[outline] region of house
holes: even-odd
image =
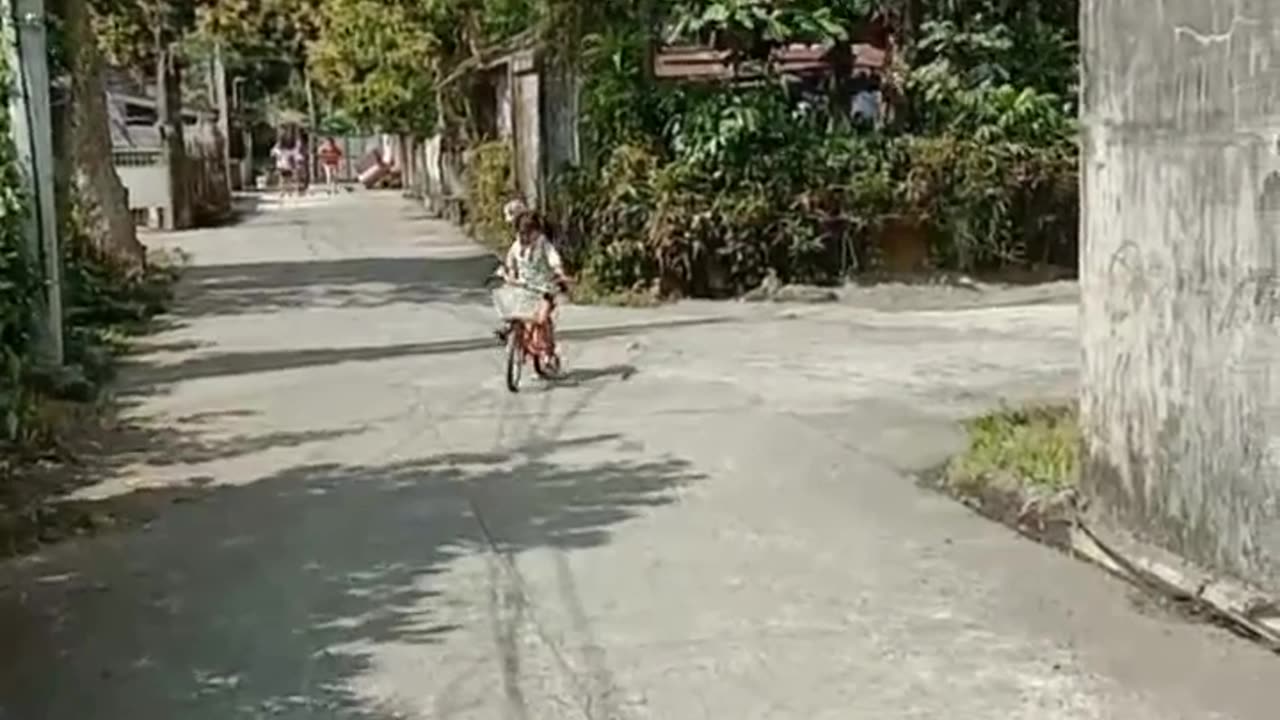
[[[129,207],[137,224],[160,229],[178,229],[182,218],[203,215],[217,215],[231,208],[225,165],[220,149],[223,141],[217,130],[217,111],[193,103],[182,111],[184,154],[175,161],[182,164],[182,172],[175,172],[159,126],[158,104],[153,92],[137,83],[126,73],[117,69],[107,71],[106,93],[114,166],[128,194]],[[182,177],[183,188],[175,187],[174,177]],[[188,205],[184,213],[177,203]]]
[[[475,114],[468,128],[449,127],[428,143],[427,192],[436,204],[446,207],[467,193],[460,179],[464,176],[459,135],[470,135],[470,140],[495,139],[507,141],[512,148],[515,188],[533,208],[545,205],[550,181],[564,167],[577,165],[581,159],[578,131],[578,81],[574,70],[553,60],[531,33],[524,33],[461,64],[455,71],[441,81],[440,89],[466,93]]]
[[[684,82],[744,83],[758,81],[764,76],[766,69],[803,89],[813,90],[838,73],[845,73],[844,83],[849,93],[849,112],[852,117],[875,122],[885,120],[892,104],[886,102],[885,94],[893,88],[888,73],[893,62],[895,44],[891,18],[878,15],[853,33],[845,55],[837,45],[791,44],[772,48],[764,62],[743,60],[728,49],[711,44],[697,45],[673,45],[660,48],[654,55],[654,74],[656,78]]]

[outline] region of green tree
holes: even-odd
[[[720,46],[752,55],[764,53],[773,45],[786,42],[844,40],[848,38],[851,14],[860,20],[866,9],[863,2],[852,3],[778,2],[772,0],[693,0],[679,4],[675,9],[672,36],[711,40]]]
[[[315,80],[335,103],[358,123],[391,131],[421,131],[434,129],[436,122],[435,97],[437,70],[434,66],[441,47],[431,30],[434,26],[431,4],[407,0],[325,0],[320,10],[317,39],[310,45],[308,62]]]
[[[319,16],[324,0],[214,0],[203,5],[197,11],[197,26],[203,34],[221,41],[230,48],[247,56],[266,58],[287,62],[299,67],[305,64],[308,45],[316,39],[320,27]]]
[[[970,85],[1012,85],[1016,87],[1031,87],[1072,101],[1078,90],[1078,26],[1079,0],[924,0],[921,19],[920,35],[910,48],[911,64],[918,67],[943,60]]]
[[[197,28],[200,41],[208,43],[216,42],[222,46],[229,73],[245,79],[244,99],[251,102],[283,98],[286,103],[301,109],[306,103],[305,92],[298,93],[298,77],[307,71],[309,47],[317,40],[320,28],[320,16],[323,0],[212,0],[200,7],[197,16]]]
[[[195,28],[198,6],[205,0],[90,0],[93,27],[100,46],[106,57],[112,64],[133,69],[152,68],[156,61],[158,53],[173,44],[183,41]]]
[[[309,65],[316,79],[341,110],[363,124],[391,130],[434,130],[442,105],[451,104],[437,93],[437,84],[467,59],[481,55],[488,46],[522,32],[544,28],[551,4],[543,0],[320,0],[316,38],[310,47]]]

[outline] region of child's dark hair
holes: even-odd
[[[545,225],[540,215],[535,211],[524,211],[519,215],[516,221],[516,225],[517,229],[520,234],[535,233],[543,233]]]

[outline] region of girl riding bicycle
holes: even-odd
[[[518,283],[532,291],[541,293],[541,297],[535,316],[535,323],[545,326],[548,322],[555,303],[555,288],[567,288],[569,280],[558,252],[545,233],[545,223],[537,212],[525,210],[516,218],[517,238],[508,251],[503,266],[504,277],[508,283]],[[507,330],[506,325],[495,333],[505,343]]]

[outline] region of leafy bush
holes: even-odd
[[[852,269],[874,269],[881,228],[891,220],[921,227],[932,240],[930,259],[935,268],[971,271],[1037,263],[1075,264],[1077,209],[1075,31],[1057,23],[1058,8],[992,2],[973,18],[962,18],[951,4],[926,2],[928,14],[917,43],[906,51],[911,69],[896,75],[907,112],[904,120],[882,131],[858,131],[776,80],[752,87],[657,84],[646,79],[642,35],[620,26],[594,36],[585,55],[585,107],[590,166],[561,178],[555,209],[577,265],[603,289],[634,291],[657,283],[666,294],[721,295],[743,291],[772,272],[785,282],[824,283],[840,281]],[[679,34],[772,42],[816,33],[840,37],[822,30],[824,13],[785,18],[767,3],[715,1],[680,4],[673,21]],[[852,0],[837,9],[841,18],[865,13],[875,5]],[[760,50],[748,42],[737,50]]]
[[[515,191],[515,183],[513,155],[509,145],[502,141],[494,141],[475,147],[470,153],[467,165],[466,180],[468,191],[468,218],[471,232],[478,240],[495,249],[502,249],[510,240],[511,232],[503,214],[503,207],[512,197]]]
[[[944,241],[933,250],[938,265],[968,270],[1062,260],[1074,255],[1076,187],[1074,155],[1066,148],[1039,148],[1010,142],[985,142],[950,136],[909,138],[904,143],[910,160],[901,195],[906,202]]]
[[[665,92],[647,82],[646,53],[648,38],[643,26],[623,25],[604,29],[584,37],[582,55],[583,75],[582,108],[582,132],[586,154],[598,163],[606,162],[612,150],[620,145],[651,142],[654,138],[654,129],[661,127],[666,117],[670,117],[672,94]]]
[[[35,299],[40,288],[34,262],[26,248],[23,230],[27,210],[13,147],[9,141],[9,117],[7,112],[0,111],[0,438],[12,439],[18,435],[25,419],[31,411],[31,399],[24,382],[28,353],[31,348]],[[0,66],[0,88],[9,88],[7,70]],[[0,90],[0,107],[6,106],[8,97]]]
[[[78,198],[73,197],[62,237],[65,353],[68,366],[95,388],[112,378],[114,356],[125,350],[124,337],[144,328],[148,321],[165,310],[171,300],[179,268],[164,263],[150,262],[141,272],[125,265],[99,250],[98,245],[85,234]]]
[[[1067,123],[1045,110],[1045,97],[990,89],[985,106],[961,93],[946,98],[953,104],[949,132],[924,136],[828,131],[820,113],[797,106],[778,88],[680,97],[684,109],[651,145],[621,144],[594,173],[580,171],[562,181],[558,210],[576,260],[586,274],[606,288],[633,290],[659,279],[664,293],[715,296],[741,292],[756,285],[771,271],[784,281],[821,284],[840,281],[850,269],[874,267],[873,239],[887,217],[905,217],[923,225],[936,240],[932,255],[935,266],[969,271],[1013,264],[1074,260],[1076,181],[1075,149]],[[984,108],[966,116],[963,107]]]
[[[1077,156],[1074,101],[1059,95],[1058,90],[1074,94],[1074,50],[1064,31],[1031,22],[1017,39],[1006,24],[969,23],[978,30],[960,31],[952,20],[927,23],[915,54],[918,64],[907,74],[905,90],[912,101],[914,133],[903,139],[910,159],[902,196],[944,240],[934,250],[939,265],[967,270],[1010,264],[1058,262],[1074,265],[1076,244]],[[1048,65],[1028,57],[1031,52],[1051,52],[1042,45],[1060,49]]]
[[[707,143],[686,127],[674,160],[650,146],[626,145],[618,147],[601,168],[598,179],[580,171],[562,179],[557,206],[573,260],[592,281],[614,290],[648,289],[655,279],[667,294],[720,295],[744,291],[759,283],[771,268],[788,281],[815,283],[835,282],[855,261],[850,248],[863,245],[890,204],[894,190],[888,143],[879,137],[826,137],[815,133],[807,140],[779,138],[770,133],[745,138],[757,125],[733,105],[721,116],[744,125],[740,131],[707,134]],[[733,162],[725,159],[740,151],[751,162]]]

